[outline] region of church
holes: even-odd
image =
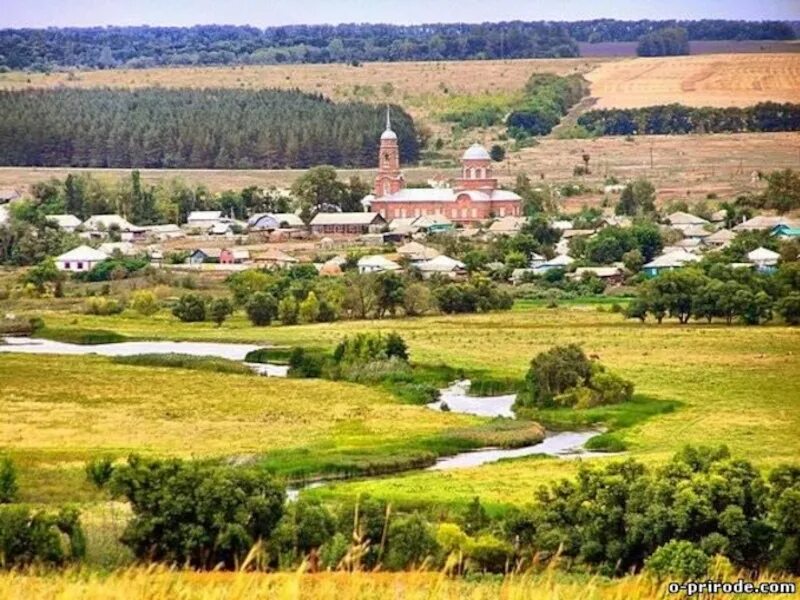
[[[374,192],[363,199],[362,203],[367,211],[376,212],[388,221],[398,218],[409,218],[427,215],[441,215],[458,224],[473,225],[495,218],[521,215],[521,198],[513,192],[499,189],[497,181],[492,174],[492,163],[489,153],[482,145],[475,143],[465,151],[462,157],[461,176],[451,182],[450,187],[424,188],[407,188],[400,168],[399,151],[397,135],[391,128],[390,116],[387,110],[386,130],[381,134],[378,172],[375,179]]]

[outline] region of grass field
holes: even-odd
[[[619,315],[580,305],[551,309],[527,307],[507,313],[452,317],[429,317],[399,320],[343,322],[308,326],[252,328],[239,316],[219,329],[210,324],[179,324],[165,314],[152,320],[134,316],[98,317],[58,313],[44,314],[45,322],[55,327],[82,327],[114,330],[133,337],[214,340],[332,345],[344,335],[363,330],[396,330],[408,341],[414,362],[444,364],[498,377],[521,378],[532,355],[553,345],[574,342],[600,357],[604,364],[634,382],[641,397],[677,403],[675,411],[650,417],[618,432],[633,456],[658,463],[684,444],[729,444],[733,452],[766,467],[789,461],[797,462],[800,446],[796,433],[800,420],[800,330],[781,326],[733,327],[695,323],[688,325],[625,322]],[[526,503],[537,484],[574,472],[575,462],[533,458],[449,473],[427,472],[326,487],[323,494],[367,491],[405,502],[436,501],[459,503],[477,494],[491,504]],[[447,423],[415,407],[392,406],[379,396],[380,415],[371,411],[370,400],[363,400],[364,426],[387,436],[436,431]],[[22,385],[26,378],[13,376],[19,400],[64,389],[58,379],[70,380],[68,362],[53,358],[47,367],[57,369],[37,393]],[[253,381],[249,378],[194,373],[186,376],[196,396],[204,394],[201,382],[207,379],[215,383],[229,377],[239,386],[269,390],[280,383]],[[302,436],[307,443],[327,438],[336,427],[320,427],[311,421],[287,432],[288,437]],[[69,438],[40,426],[34,418],[31,445],[57,446]],[[124,365],[107,366],[95,359],[122,382],[127,377],[146,377]],[[235,426],[244,451],[253,451],[244,423]],[[93,433],[77,435],[78,449],[92,446]],[[19,362],[19,367],[1,369],[7,374],[23,371],[29,359],[5,358]],[[262,410],[255,399],[244,402],[245,411]],[[320,382],[284,382],[285,385],[324,385]],[[151,377],[170,377],[156,370]],[[103,389],[113,389],[103,376]],[[267,442],[276,447],[282,436]],[[155,432],[172,426],[160,423]],[[392,432],[381,428],[395,422]],[[111,440],[130,434],[111,434]],[[32,378],[35,364],[28,364]],[[177,450],[166,445],[161,450]]]

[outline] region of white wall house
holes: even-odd
[[[47,220],[56,224],[61,229],[67,232],[72,233],[81,225],[81,221],[76,216],[69,214],[55,214],[46,216]]]
[[[79,272],[89,271],[97,264],[109,258],[105,253],[85,245],[82,245],[67,252],[55,258],[55,262],[58,269],[62,271]]]

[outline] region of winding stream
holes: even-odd
[[[81,345],[27,337],[6,337],[0,345],[0,352],[13,352],[39,354],[50,354],[120,356],[131,356],[141,354],[163,354],[176,353],[197,356],[207,356],[239,361],[243,361],[248,352],[264,347],[264,345],[213,342],[137,341],[90,345]],[[608,453],[591,452],[584,449],[585,442],[600,432],[596,430],[549,433],[541,443],[513,449],[495,448],[491,447],[440,458],[427,469],[439,471],[474,467],[506,459],[537,455],[545,455],[565,459],[608,456]],[[453,412],[489,417],[515,418],[512,408],[516,394],[488,397],[469,396],[470,381],[465,380],[455,382],[440,392],[440,400],[426,405],[433,410],[441,410],[444,403]],[[245,363],[260,375],[282,377],[287,375],[288,367],[284,365],[270,364]],[[296,497],[299,489],[323,485],[322,480],[289,489],[289,499]]]

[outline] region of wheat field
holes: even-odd
[[[692,106],[741,107],[767,101],[780,102],[800,102],[800,53],[776,54],[736,54],[641,58],[603,63],[586,75],[591,84],[591,94],[598,99],[595,108],[633,108],[660,104],[679,103]]]

